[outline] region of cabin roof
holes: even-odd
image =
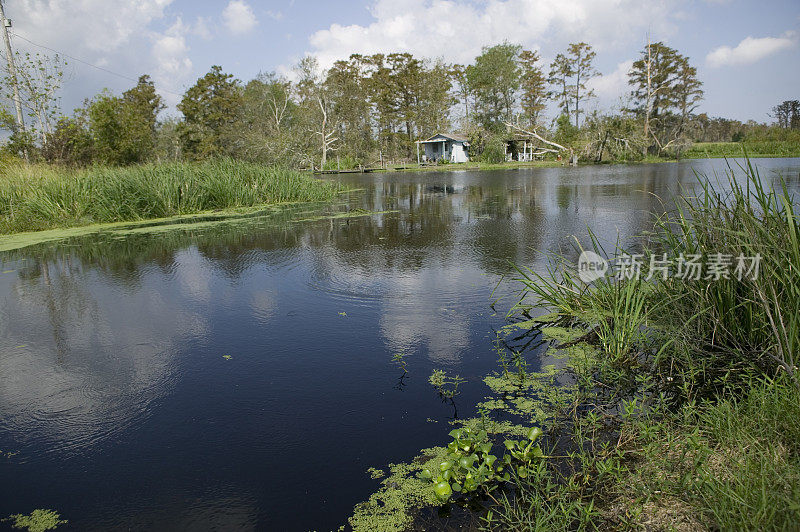
[[[424,141],[418,141],[421,143],[426,143],[441,142],[441,138],[437,140],[437,137],[444,137],[444,139],[452,140],[458,142],[467,142],[469,139],[461,135],[449,133],[437,133],[437,134]]]

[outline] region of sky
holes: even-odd
[[[586,41],[597,51],[596,66],[602,75],[590,82],[598,97],[589,106],[604,110],[618,109],[629,92],[626,74],[650,35],[651,41],[662,41],[690,58],[704,84],[705,98],[697,112],[741,120],[773,121],[769,114],[773,106],[787,99],[800,99],[800,0],[301,0],[269,1],[247,0],[5,0],[5,15],[13,21],[13,47],[29,52],[56,50],[69,56],[61,106],[66,114],[105,87],[118,94],[130,87],[140,74],[150,74],[173,115],[181,94],[216,63],[243,81],[270,70],[291,77],[293,66],[306,55],[315,55],[323,68],[354,53],[409,52],[421,57],[442,58],[449,62],[470,63],[483,47],[509,41],[540,52],[545,66],[571,42]]]

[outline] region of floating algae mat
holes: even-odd
[[[307,203],[287,203],[277,205],[235,209],[130,222],[119,222],[49,230],[0,235],[0,252],[16,250],[32,246],[63,241],[94,235],[122,239],[135,234],[155,234],[179,231],[196,231],[217,227],[223,224],[250,222],[266,223],[303,222],[331,219],[366,216],[380,213],[363,210],[336,212],[328,214],[319,214],[321,207],[309,209]]]

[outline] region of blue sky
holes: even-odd
[[[186,0],[6,0],[6,15],[14,20],[14,32],[30,41],[47,46],[130,78],[149,72],[167,101],[174,106],[182,92],[215,63],[245,81],[263,70],[290,75],[292,66],[306,54],[316,55],[323,67],[352,53],[407,51],[419,56],[442,57],[449,62],[469,62],[485,46],[508,40],[538,50],[547,63],[570,42],[585,40],[597,50],[597,67],[603,75],[592,82],[598,95],[593,105],[604,110],[620,105],[628,92],[625,73],[650,34],[653,40],[662,40],[690,57],[705,85],[706,98],[699,110],[714,116],[770,121],[769,109],[781,100],[800,99],[800,7],[798,0],[558,0],[349,0],[324,2],[312,0],[263,1],[249,0],[196,1]],[[118,93],[132,85],[128,80],[71,60],[63,93],[63,108],[68,111],[106,86]],[[34,52],[38,48],[15,36],[14,46]]]

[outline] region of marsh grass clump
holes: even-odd
[[[692,198],[685,197],[674,215],[666,216],[658,222],[657,243],[675,257],[693,254],[707,258],[722,251],[735,257],[758,257],[757,270],[748,275],[723,277],[712,282],[704,279],[658,283],[653,296],[670,303],[663,305],[658,325],[672,340],[672,345],[654,361],[662,370],[682,379],[687,393],[692,396],[721,389],[747,380],[752,373],[773,375],[775,371],[785,371],[799,387],[797,368],[800,343],[800,226],[796,213],[797,202],[782,179],[771,189],[748,161],[743,168],[746,180],[737,180],[732,169],[724,184],[715,186],[707,179],[701,179],[699,193]]]
[[[43,230],[61,227],[125,221],[134,221],[215,210],[299,201],[329,201],[338,193],[337,185],[315,179],[298,171],[227,159],[217,159],[198,163],[169,163],[122,167],[97,166],[84,169],[72,169],[40,165],[9,163],[0,168],[0,233]]]

